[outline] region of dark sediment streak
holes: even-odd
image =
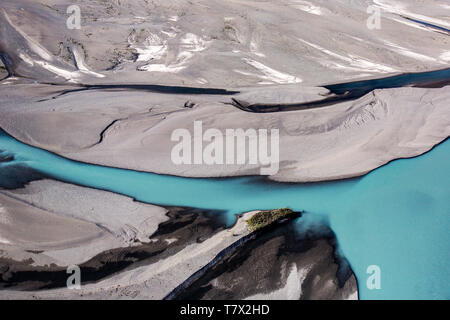
[[[213,210],[208,211],[191,208],[169,207],[167,215],[169,220],[160,224],[157,231],[149,238],[150,242],[130,247],[112,249],[101,253],[79,266],[81,270],[81,280],[82,284],[92,283],[106,278],[114,274],[139,267],[145,265],[149,265],[177,253],[190,244],[203,241],[225,228],[225,221],[222,217],[221,213]],[[6,258],[0,258],[0,289],[23,290],[21,291],[50,289],[65,287],[68,276],[64,267],[54,265],[48,266],[32,266],[33,261],[31,259],[24,261],[16,261]],[[173,242],[168,243],[165,239],[178,239]]]
[[[282,112],[303,110],[323,107],[330,106],[343,101],[357,99],[356,95],[354,96],[351,94],[345,94],[343,95],[333,96],[320,100],[302,103],[284,104],[270,104],[258,103],[250,104],[236,98],[232,98],[232,105],[246,112],[261,113]]]
[[[225,89],[211,88],[188,87],[180,86],[153,85],[139,84],[111,84],[109,85],[89,85],[83,86],[88,90],[141,90],[160,93],[173,94],[182,94],[205,95],[233,95],[239,93],[239,91],[230,91]]]
[[[356,279],[346,260],[336,254],[336,242],[334,234],[328,227],[323,226],[318,230],[299,233],[294,220],[287,220],[251,234],[241,239],[221,252],[206,266],[197,272],[170,293],[165,299],[170,300],[224,299],[244,299],[256,294],[273,292],[285,286],[290,273],[290,267],[295,263],[299,269],[314,266],[301,284],[301,292],[297,292],[301,299],[342,299],[357,291]],[[329,286],[330,280],[334,286]]]
[[[191,95],[234,95],[240,93],[239,91],[234,91],[225,89],[215,88],[188,87],[182,86],[158,85],[156,84],[100,84],[96,85],[79,85],[72,89],[63,90],[57,95],[51,98],[37,101],[40,102],[56,98],[67,94],[91,90],[123,91],[127,91],[131,90],[138,91],[143,91],[157,93],[167,94],[184,95],[182,94]],[[57,86],[60,84],[50,83],[45,84]]]
[[[338,103],[348,101],[355,100],[377,89],[383,89],[404,87],[409,86],[427,88],[439,88],[450,85],[450,68],[441,70],[417,73],[409,73],[378,79],[367,80],[328,85],[322,86],[330,91],[333,95],[324,99],[313,101],[300,103],[280,104],[276,104],[254,103],[250,104],[232,97],[232,105],[244,111],[258,113],[280,112],[301,110],[317,108],[329,106]]]
[[[416,23],[421,24],[428,27],[435,29],[439,31],[445,31],[440,33],[449,35],[450,33],[450,29],[426,22],[419,20],[403,16],[402,16],[403,18]]]

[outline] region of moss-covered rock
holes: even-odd
[[[279,209],[272,210],[266,211],[261,211],[255,214],[249,219],[246,222],[250,231],[253,232],[265,227],[277,221],[282,218],[286,218],[297,213],[288,208],[281,208]]]

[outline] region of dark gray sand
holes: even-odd
[[[301,234],[297,232],[298,228],[294,226],[295,221],[291,221],[284,225],[280,225],[264,230],[241,245],[236,246],[232,249],[220,254],[217,263],[208,268],[204,268],[195,280],[174,290],[167,298],[172,299],[253,299],[342,299],[357,298],[357,285],[355,277],[345,258],[337,256],[335,251],[336,241],[334,234],[329,228],[322,226],[320,232],[307,232]]]

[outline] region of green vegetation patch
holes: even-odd
[[[261,211],[255,214],[249,219],[246,222],[250,231],[253,232],[258,230],[269,225],[282,218],[295,214],[295,212],[288,208],[281,208],[273,210],[265,211]]]

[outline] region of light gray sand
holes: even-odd
[[[224,132],[229,128],[280,129],[280,171],[269,179],[297,182],[327,180],[352,177],[364,174],[394,159],[420,155],[450,135],[450,115],[448,111],[448,102],[450,98],[450,90],[446,87],[441,89],[426,89],[410,88],[383,90],[377,90],[356,101],[343,103],[323,108],[282,113],[254,114],[243,112],[228,105],[212,104],[202,104],[191,110],[170,114],[156,126],[149,128],[150,120],[137,119],[120,121],[112,128],[104,133],[103,143],[92,148],[73,153],[65,153],[68,157],[80,160],[147,171],[185,176],[209,177],[260,174],[259,165],[175,165],[171,159],[171,150],[176,143],[170,140],[172,132],[178,128],[188,128],[192,134],[194,120],[202,120],[204,132],[209,128],[216,128]],[[131,127],[134,134],[126,136]],[[127,154],[134,154],[131,159]]]
[[[243,92],[237,97],[250,102],[302,102],[323,98],[327,91],[316,86],[351,79],[386,76],[394,73],[445,68],[449,65],[448,33],[407,19],[415,19],[445,28],[449,28],[448,7],[443,1],[426,1],[358,0],[350,3],[343,1],[179,1],[169,4],[160,0],[147,4],[137,1],[126,2],[78,1],[81,11],[82,29],[65,29],[67,1],[55,0],[39,3],[27,0],[2,3],[0,48],[9,58],[16,73],[42,82],[75,83],[135,83],[234,88]],[[186,176],[209,177],[259,174],[259,167],[250,165],[208,166],[177,166],[169,159],[173,144],[169,136],[176,128],[191,128],[194,120],[203,120],[205,128],[232,128],[280,129],[280,171],[269,178],[276,180],[302,182],[346,178],[364,174],[396,158],[418,156],[449,136],[447,104],[449,88],[433,89],[407,88],[375,91],[358,100],[315,110],[263,115],[248,114],[224,104],[231,101],[229,96],[175,95],[130,91],[81,91],[59,96],[55,91],[69,88],[32,84],[22,79],[13,78],[0,83],[1,103],[0,127],[20,140],[77,160],[118,167]],[[366,27],[369,5],[382,11],[381,28],[372,30]],[[197,104],[193,110],[182,108],[187,100]],[[36,24],[22,23],[26,19]]]
[[[103,230],[95,225],[79,220],[58,216],[45,211],[13,198],[0,194],[0,227],[1,233],[0,243],[21,247],[25,249],[36,250],[51,250],[63,248],[68,246],[81,245],[86,242],[91,242],[103,235]]]
[[[144,1],[95,1],[81,0],[76,2],[81,11],[81,29],[68,30],[66,8],[74,3],[68,0],[48,0],[41,2],[26,0],[2,1],[0,49],[9,55],[18,74],[45,82],[78,82],[105,83],[109,82],[156,83],[204,86],[237,87],[252,85],[301,83],[314,85],[383,74],[444,68],[450,60],[447,34],[412,21],[408,17],[449,29],[449,5],[443,0],[422,1],[414,0],[301,1],[297,0],[277,1],[262,1],[180,0],[168,2],[164,0]],[[367,27],[369,5],[381,11],[381,28],[372,30]]]
[[[0,202],[3,209],[2,218],[10,222],[1,226],[1,236],[8,245],[7,249],[12,247],[33,250],[45,250],[45,255],[54,259],[62,266],[82,263],[100,252],[114,248],[130,246],[137,240],[146,241],[157,229],[160,223],[168,219],[164,214],[168,211],[163,208],[134,201],[131,198],[103,191],[81,187],[51,180],[42,180],[32,182],[23,189],[19,189],[8,191],[0,191]]]
[[[360,99],[308,110],[259,114],[245,112],[222,102],[231,101],[227,96],[207,96],[171,95],[137,92],[107,92],[89,91],[73,93],[35,104],[37,108],[30,108],[30,98],[19,98],[25,101],[13,104],[14,98],[5,104],[3,116],[0,120],[0,126],[22,141],[47,149],[76,160],[111,166],[159,173],[198,177],[212,177],[260,174],[259,165],[221,165],[176,165],[171,158],[172,149],[177,143],[170,140],[174,129],[185,128],[193,132],[194,120],[203,121],[203,129],[216,128],[225,133],[225,129],[280,129],[280,168],[277,174],[270,176],[272,180],[298,182],[327,180],[360,176],[394,159],[417,156],[427,151],[450,135],[448,104],[450,93],[447,87],[433,89],[429,88],[406,88],[375,90]],[[301,88],[293,93],[290,88],[279,91],[275,88],[268,88],[264,93],[275,101],[284,102],[299,98],[302,94],[309,97],[319,96],[320,90],[313,88]],[[251,100],[257,94],[250,91],[237,96]],[[188,99],[198,104],[192,109],[182,107]],[[10,99],[17,94],[7,86],[0,86],[0,90],[9,90]],[[17,95],[24,92],[26,86],[19,86]],[[67,130],[67,125],[78,130]]]

